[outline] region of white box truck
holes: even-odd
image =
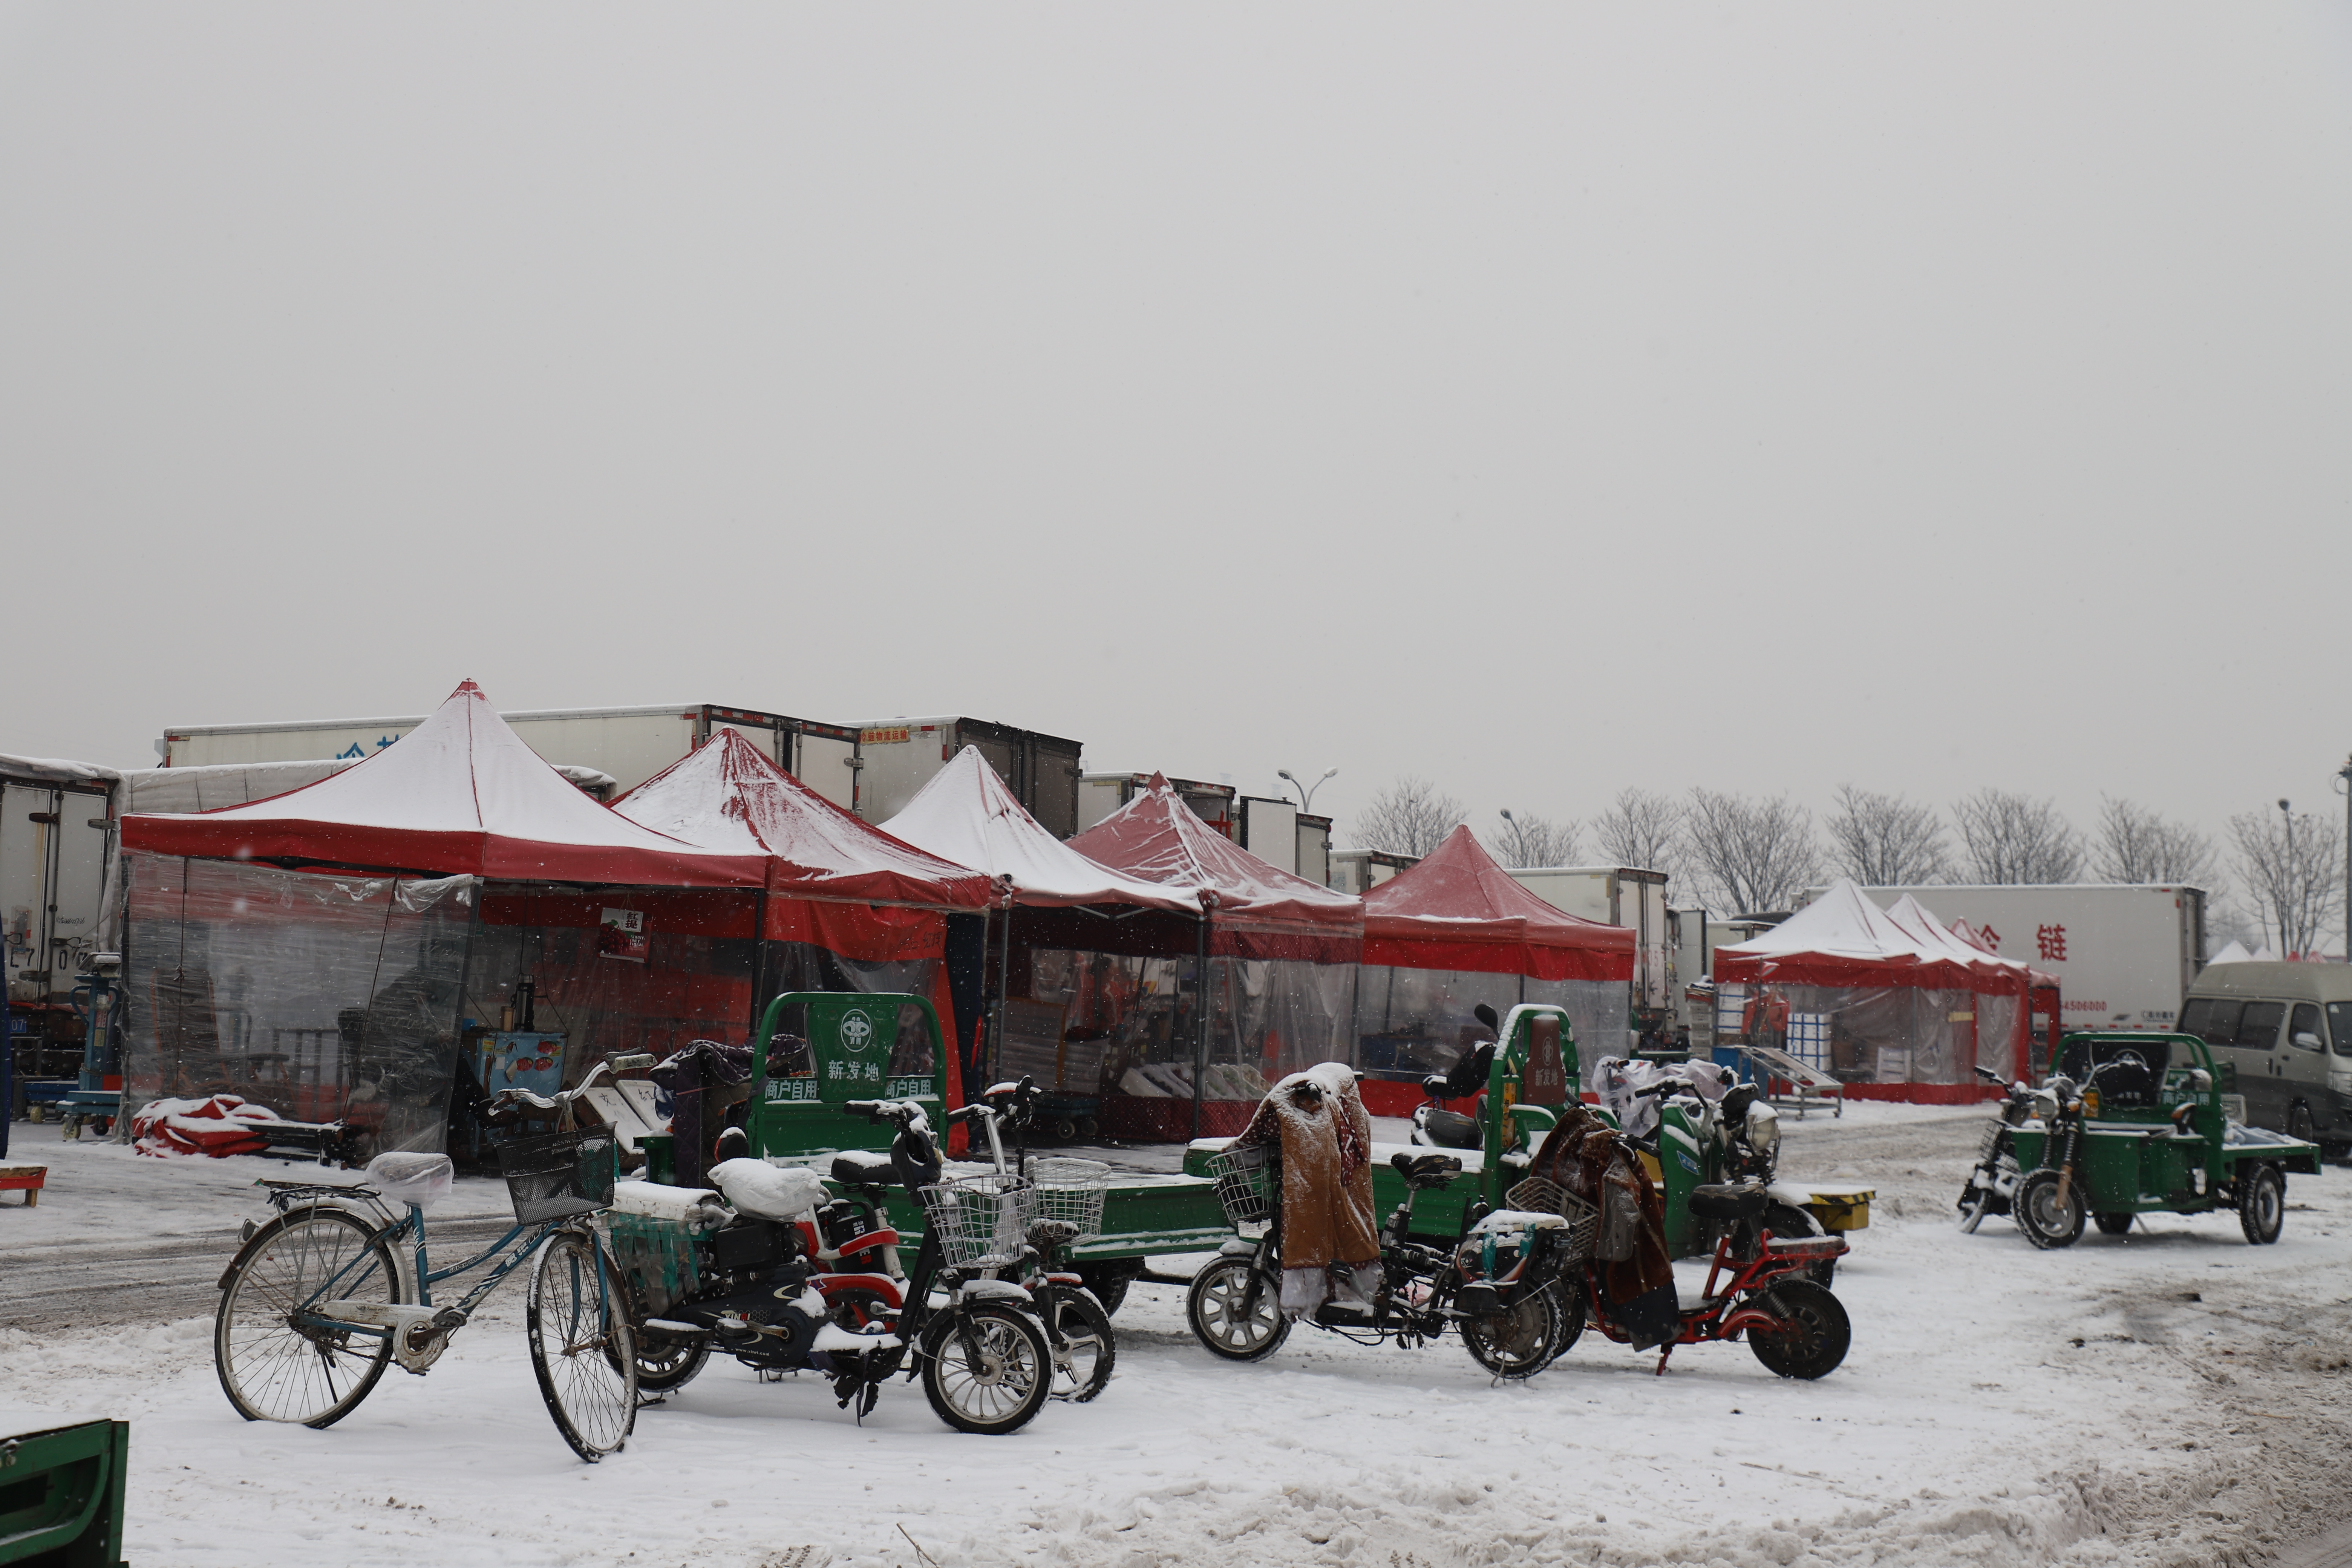
[[[2059,979],[2063,1024],[2069,1029],[2168,1029],[2175,1028],[2188,987],[2204,964],[2204,890],[2193,887],[2110,884],[1955,885],[1864,888],[1864,894],[1885,908],[1907,892],[1942,921],[1968,921],[2004,957],[2022,960]],[[1806,903],[1824,889],[1815,889],[1802,895]]]
[[[116,772],[72,761],[0,756],[0,940],[9,1001],[24,1005],[60,1006],[71,994],[82,956],[93,949],[100,931]]]
[[[1676,963],[1666,905],[1667,873],[1642,868],[1612,867],[1511,868],[1507,875],[1562,911],[1603,923],[1633,929],[1637,936],[1631,1000],[1635,1006],[1660,1009],[1670,1017],[1680,1009],[1675,984]]]
[[[866,821],[880,824],[896,816],[965,745],[976,748],[1023,805],[1045,828],[1065,840],[1081,829],[1079,772],[1081,742],[968,717],[894,718],[860,726],[859,813]]]
[[[611,774],[617,791],[626,793],[724,729],[737,729],[780,765],[844,810],[857,809],[859,731],[853,727],[824,724],[751,710],[705,703],[505,712],[503,716],[527,745],[550,761]],[[156,744],[166,767],[362,758],[389,746],[424,720],[415,717],[174,727]]]

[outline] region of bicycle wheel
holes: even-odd
[[[982,1301],[941,1317],[924,1336],[922,1379],[928,1399],[941,1419],[961,1431],[990,1435],[1011,1433],[1028,1422],[1047,1399],[1052,1388],[1052,1358],[1044,1334],[1025,1312],[1001,1303]]]
[[[1249,1258],[1219,1258],[1196,1276],[1187,1296],[1187,1321],[1201,1344],[1223,1359],[1255,1362],[1270,1354],[1285,1341],[1291,1322],[1279,1308],[1277,1285],[1272,1279],[1257,1279],[1255,1302],[1249,1300],[1255,1269]]]
[[[215,1368],[224,1393],[242,1417],[326,1427],[357,1407],[380,1380],[391,1358],[391,1341],[383,1335],[300,1326],[297,1313],[307,1304],[332,1298],[387,1305],[403,1300],[401,1275],[392,1252],[367,1219],[341,1208],[318,1207],[294,1210],[262,1226],[241,1248],[224,1274],[215,1325]]]
[[[1478,1364],[1498,1379],[1516,1381],[1534,1376],[1560,1353],[1566,1331],[1560,1306],[1550,1289],[1533,1289],[1507,1309],[1489,1316],[1461,1319],[1459,1329],[1466,1349]]]
[[[527,1329],[534,1367],[547,1408],[564,1439],[583,1459],[592,1463],[623,1447],[634,1426],[638,1369],[634,1339],[619,1295],[618,1275],[591,1235],[569,1229],[554,1232],[540,1247],[533,1263],[528,1299]]]
[[[1052,1397],[1076,1403],[1087,1402],[1098,1394],[1112,1377],[1116,1356],[1116,1337],[1107,1311],[1088,1292],[1057,1291],[1054,1305],[1055,1321],[1065,1346],[1053,1348]]]

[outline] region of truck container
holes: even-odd
[[[2065,884],[2062,885],[1871,887],[1861,889],[1875,902],[1887,907],[1907,892],[1945,922],[1965,920],[2003,957],[2021,960],[2060,980],[2064,1026],[2071,1030],[2103,1029],[2171,1030],[2177,1027],[2184,995],[2204,963],[2204,890],[2185,885]],[[1811,889],[1802,896],[1807,903],[1825,889]]]
[[[1144,773],[1089,773],[1078,776],[1077,832],[1089,829],[1134,799],[1148,786],[1153,774]],[[1237,837],[1237,789],[1230,784],[1171,778],[1167,781],[1195,815],[1229,837]]]
[[[1329,886],[1331,818],[1301,813],[1296,816],[1297,858],[1296,875],[1319,885]]]
[[[1285,799],[1243,795],[1236,800],[1235,841],[1248,852],[1286,871],[1298,874],[1298,814],[1294,802]]]
[[[1079,742],[973,719],[952,717],[892,718],[861,726],[858,812],[867,822],[883,823],[898,814],[965,745],[976,748],[1023,805],[1041,825],[1065,840],[1080,830]]]
[[[844,809],[857,808],[859,732],[855,727],[825,724],[757,710],[705,703],[506,712],[502,716],[540,756],[612,775],[616,792],[626,793],[725,729],[737,729],[782,768]],[[156,745],[166,767],[356,759],[382,751],[423,721],[423,715],[398,718],[173,727]]]
[[[1325,885],[1341,892],[1360,897],[1417,863],[1420,858],[1371,849],[1351,848],[1328,851]]]
[[[71,994],[80,957],[93,948],[99,935],[118,773],[90,764],[49,759],[0,757],[0,948],[4,948],[8,1000],[26,1006],[63,1005]]]
[[[1515,880],[1564,912],[1607,924],[1630,928],[1636,932],[1635,965],[1631,990],[1631,1001],[1636,1008],[1654,1009],[1670,1019],[1677,1011],[1681,997],[1675,994],[1674,941],[1666,907],[1667,873],[1642,868],[1613,867],[1515,868],[1507,872]]]

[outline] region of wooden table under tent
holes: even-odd
[[[1103,1126],[1113,1136],[1151,1142],[1238,1134],[1273,1081],[1320,1061],[1353,1062],[1354,989],[1363,937],[1363,901],[1286,872],[1241,848],[1195,815],[1162,775],[1154,774],[1146,789],[1068,846],[1099,864],[1189,900],[1206,916],[1194,925],[1194,949],[1180,955],[1147,956],[1098,948],[1071,949],[1066,973],[1041,975],[1032,984],[1064,989],[1083,1016],[1112,1032],[1104,1070]]]
[[[1189,1038],[1189,1004],[1177,982],[1177,970],[1199,952],[1204,921],[1197,896],[1106,868],[1055,837],[1027,812],[976,748],[966,747],[884,826],[905,842],[994,878],[997,891],[986,950],[987,1069],[992,1079],[1032,1078],[1047,1094],[1040,1108],[1041,1130],[1062,1142],[1090,1142],[1102,1131],[1106,1068],[1112,1060],[1166,1059]]]
[[[1465,1047],[1494,1035],[1472,1016],[1482,1002],[1502,1016],[1522,1002],[1556,1004],[1569,1012],[1583,1083],[1591,1083],[1595,1061],[1627,1050],[1630,986],[1635,958],[1635,931],[1564,913],[1511,879],[1465,826],[1457,827],[1434,852],[1366,894],[1363,951],[1356,991],[1354,1035],[1364,1103],[1375,1115],[1407,1116],[1423,1101],[1422,1079],[1451,1067]]]
[[[2049,975],[1968,942],[1909,896],[1883,910],[1849,880],[1841,880],[1788,920],[1744,942],[1718,947],[1712,961],[1718,1008],[1717,1042],[1727,1047],[1736,1040],[1783,1049],[1807,1067],[1839,1079],[1848,1098],[1959,1104],[1999,1094],[1972,1070],[1980,1065],[2010,1079],[2030,1072],[2033,1016],[2059,1018],[2057,982]]]

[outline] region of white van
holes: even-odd
[[[2207,966],[2191,984],[2179,1027],[2203,1039],[2218,1061],[2235,1066],[2236,1092],[2244,1097],[2248,1122],[2318,1142],[2330,1157],[2352,1151],[2352,964],[2246,962]]]

